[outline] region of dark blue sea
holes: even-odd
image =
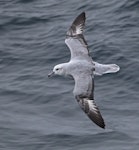
[[[0,150],[139,150],[139,0],[68,0],[0,0]],[[56,76],[49,79],[47,75],[55,65],[64,62],[69,61],[70,57],[70,52],[64,41],[67,30],[77,15],[84,11],[86,12],[86,26],[84,34],[89,46],[91,56],[96,61],[102,63],[114,63],[120,66],[121,70],[114,74],[108,74],[95,77],[95,100],[101,112],[106,124],[106,129],[104,130],[93,124],[79,107],[72,93],[74,86],[74,81],[69,78]]]

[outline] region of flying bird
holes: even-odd
[[[50,77],[54,74],[59,75],[63,75],[68,76],[66,75],[72,76],[75,82],[73,93],[79,105],[89,118],[97,125],[102,128],[105,128],[105,124],[101,114],[94,100],[94,75],[102,75],[108,73],[114,73],[118,71],[120,69],[118,65],[114,64],[101,64],[94,61],[91,57],[89,53],[88,45],[83,35],[83,32],[85,24],[86,17],[85,16],[85,12],[83,12],[75,19],[67,32],[65,42],[69,49],[70,49],[71,57],[70,61],[66,63],[62,63],[55,66],[53,69],[52,73],[48,74],[48,77]]]

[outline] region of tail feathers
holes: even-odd
[[[94,62],[95,66],[95,69],[94,74],[97,75],[101,75],[109,73],[115,73],[119,71],[120,69],[120,67],[118,65],[114,64],[100,64],[96,62]]]

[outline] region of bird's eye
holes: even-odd
[[[60,70],[58,69],[57,67],[56,71]]]

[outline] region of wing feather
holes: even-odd
[[[91,120],[97,125],[102,128],[105,128],[105,124],[101,114],[99,110],[94,101],[95,100],[93,100],[86,98],[81,98],[78,96],[76,96],[76,98],[79,104],[82,109]]]
[[[67,35],[65,41],[66,45],[69,47],[71,54],[71,59],[77,57],[89,57],[88,54],[89,56],[88,46],[86,41],[82,33],[83,33],[83,31],[85,24],[85,12],[84,12],[80,14],[73,22],[66,35]]]
[[[74,75],[73,77],[75,81],[74,94],[76,99],[79,104],[79,105],[89,118],[96,124],[100,127],[103,128],[105,128],[105,124],[101,114],[96,104],[95,105],[94,96],[94,80],[91,75],[82,73],[81,73],[77,75]]]
[[[76,18],[73,22],[67,33],[67,36],[75,36],[79,34],[82,34],[83,33],[83,29],[85,25],[85,21],[86,17],[85,16],[85,12],[83,12],[77,17]]]

